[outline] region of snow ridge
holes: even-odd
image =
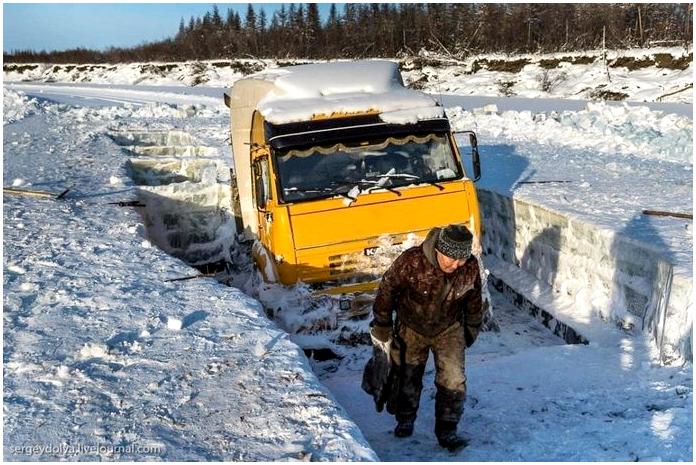
[[[617,153],[634,155],[648,159],[669,161],[684,164],[693,164],[693,124],[690,118],[651,110],[643,106],[620,106],[589,102],[585,110],[574,112],[533,113],[529,111],[512,111],[498,112],[494,105],[474,111],[466,111],[460,107],[448,108],[447,114],[455,130],[473,129],[482,134],[495,138],[503,138],[516,141],[532,141],[542,144],[560,145],[580,149],[588,149],[607,154]]]
[[[25,94],[5,88],[3,92],[3,126],[13,122],[18,121],[38,111],[39,105],[36,99],[32,98],[28,98]]]
[[[500,54],[473,56],[461,62],[427,55],[400,61],[405,82],[414,88],[435,94],[447,93],[460,95],[517,96],[530,98],[547,97],[582,99],[623,98],[634,101],[693,102],[692,50],[679,47],[657,47],[641,49],[608,51],[607,63],[617,65],[608,69],[603,65],[602,50],[536,55],[505,56]],[[241,59],[164,63],[154,62],[150,63],[61,65],[37,64],[6,64],[3,69],[5,82],[31,81],[40,82],[70,82],[135,85],[176,86],[210,86],[229,87],[237,80],[259,71],[281,75],[287,65],[317,63],[311,60],[247,60]],[[655,58],[661,54],[675,60],[687,60],[684,69],[659,67]],[[655,65],[637,69],[619,66],[621,59],[655,60]],[[492,62],[516,62],[527,63],[515,72],[494,70]],[[424,60],[426,65],[419,67],[413,63]],[[545,63],[556,63],[550,70]],[[334,63],[341,63],[347,60],[335,60]]]

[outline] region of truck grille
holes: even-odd
[[[353,273],[357,270],[358,261],[355,256],[349,255],[335,255],[329,257],[329,274],[333,276],[351,273]]]

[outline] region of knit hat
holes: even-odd
[[[459,260],[468,259],[471,254],[473,236],[469,230],[464,226],[458,225],[448,225],[440,230],[438,239],[435,245],[435,249],[450,258]]]

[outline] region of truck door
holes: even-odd
[[[272,195],[268,156],[264,155],[255,159],[252,166],[253,172],[254,192],[255,202],[258,218],[258,233],[259,239],[264,246],[272,253],[270,241],[270,235],[273,219],[273,214],[271,206]]]

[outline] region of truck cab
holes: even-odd
[[[475,135],[469,132],[474,170],[473,177],[465,171],[456,141],[442,107],[430,96],[404,87],[396,63],[376,60],[295,66],[237,81],[224,99],[230,108],[237,198],[235,202],[238,230],[254,241],[253,257],[265,281],[292,284],[299,282],[327,285],[342,292],[352,285],[365,289],[376,286],[376,280],[402,250],[423,240],[432,227],[456,223],[467,225],[478,239],[481,233],[478,204],[474,182],[480,175]]]

